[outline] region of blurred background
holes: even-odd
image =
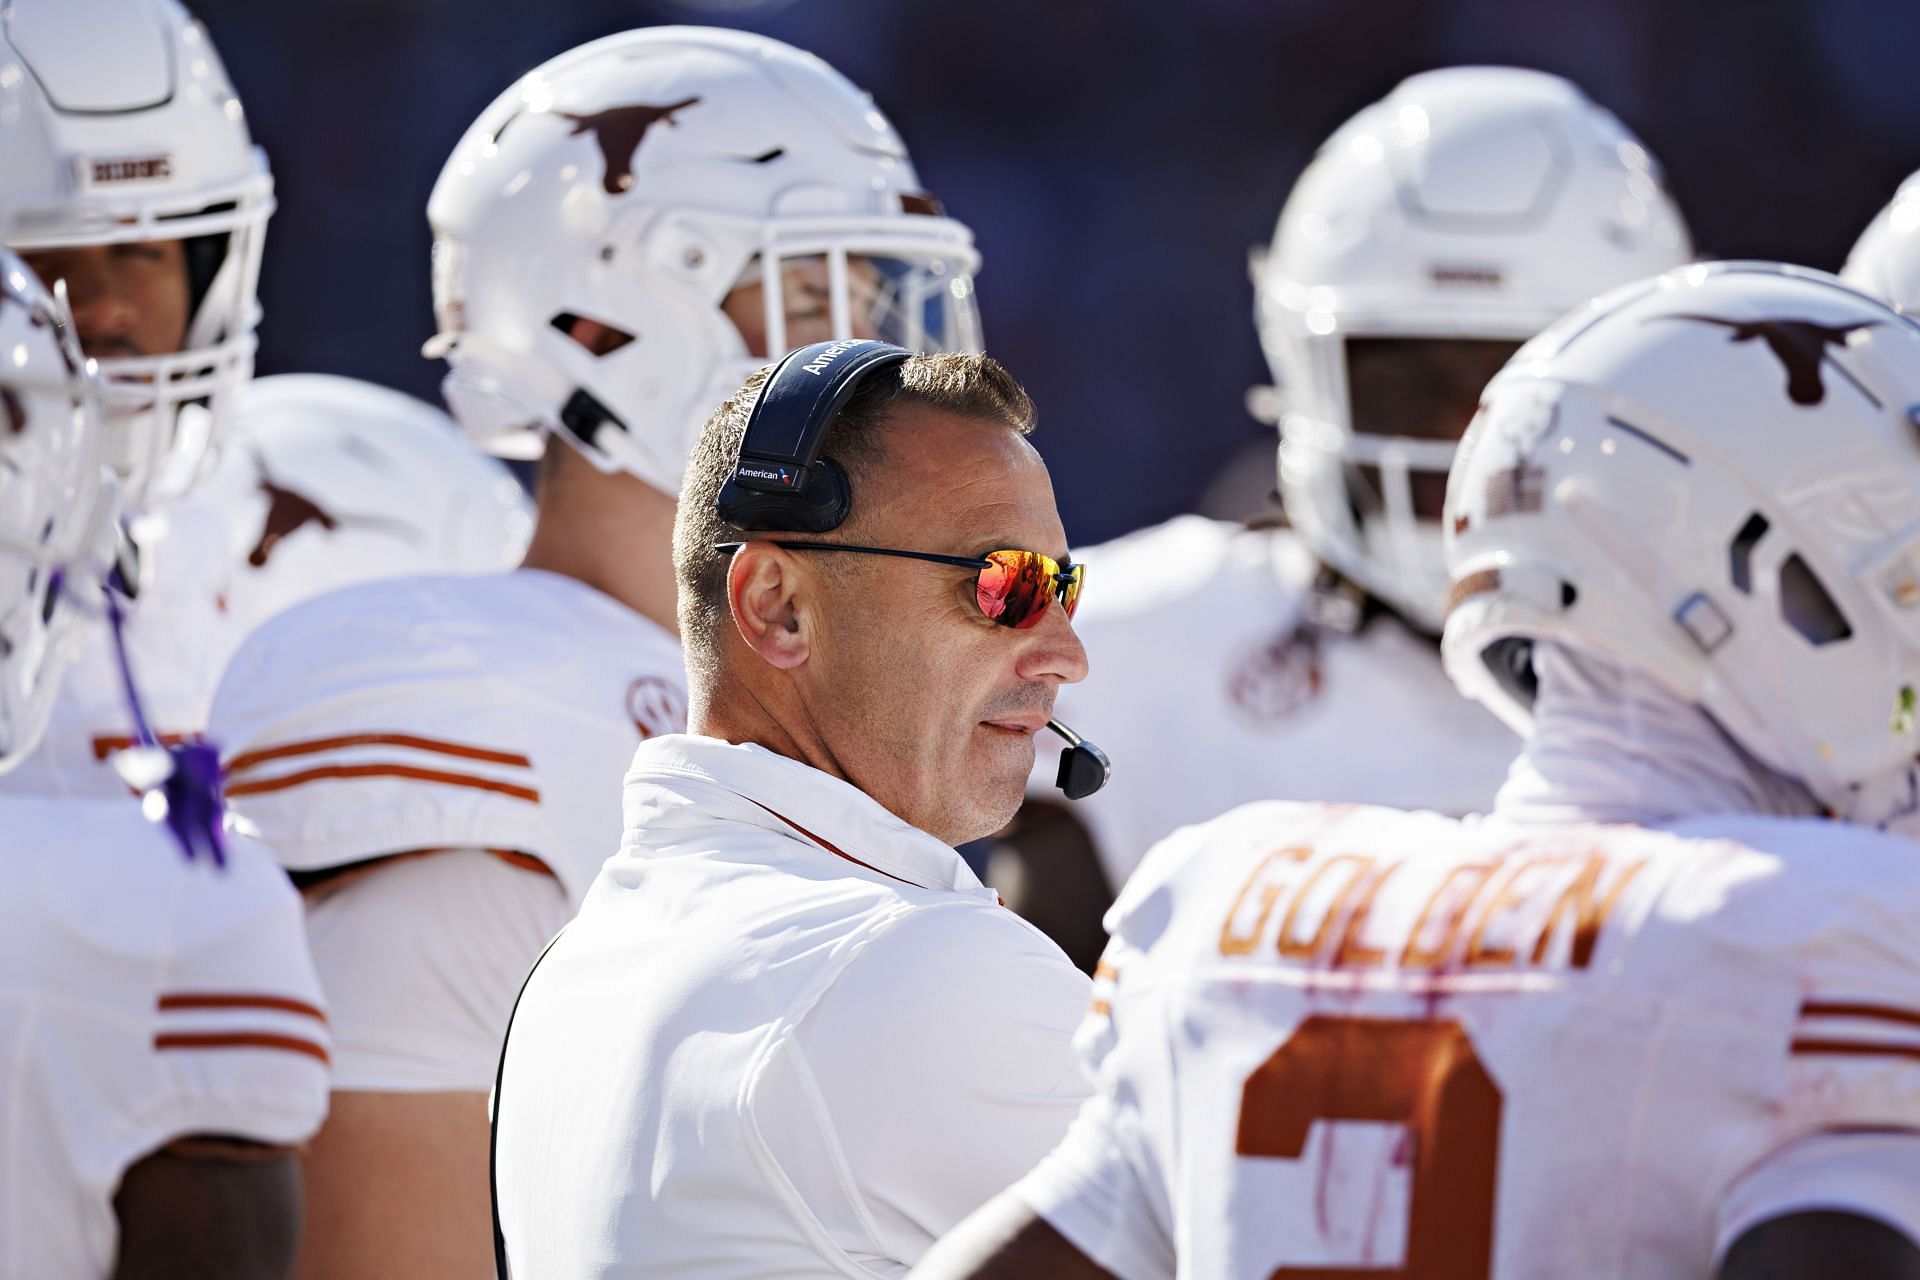
[[[1284,197],[1320,139],[1411,72],[1463,62],[1530,66],[1570,77],[1637,132],[1661,162],[1705,256],[1778,258],[1836,270],[1853,240],[1920,158],[1920,95],[1913,86],[1920,8],[1907,0],[1615,0],[1577,4],[1521,0],[804,0],[332,0],[293,5],[244,0],[187,0],[209,26],[275,170],[280,204],[267,238],[260,373],[333,371],[436,399],[440,368],[417,354],[432,329],[425,202],[442,162],[471,119],[519,74],[574,44],[630,27],[683,21],[746,27],[811,49],[872,93],[906,138],[925,185],[975,231],[986,260],[979,285],[988,346],[1033,392],[1066,526],[1080,546],[1207,504],[1242,515],[1273,489],[1270,433],[1246,415],[1245,389],[1268,378],[1253,331],[1247,247],[1268,238]]]

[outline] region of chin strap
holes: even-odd
[[[217,749],[207,742],[187,742],[170,746],[160,743],[146,718],[134,679],[125,639],[124,580],[117,566],[104,586],[103,595],[117,663],[137,745],[116,758],[116,770],[142,794],[142,807],[149,819],[167,827],[189,862],[206,857],[222,868],[226,865],[223,781]]]

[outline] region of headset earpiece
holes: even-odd
[[[717,495],[717,515],[730,526],[749,531],[827,532],[844,522],[851,510],[851,488],[844,470],[833,460],[817,458],[820,443],[835,412],[851,397],[864,376],[910,359],[910,350],[875,340],[843,340],[805,346],[783,357],[765,382],[750,413],[733,474]]]
[[[738,483],[739,471],[723,488],[718,500],[721,517],[730,525],[744,530],[785,531],[824,533],[840,526],[851,512],[851,486],[843,469],[832,458],[821,458],[799,472],[799,480],[793,489],[767,493]]]

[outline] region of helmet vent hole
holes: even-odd
[[[1783,620],[1815,647],[1847,639],[1852,635],[1851,628],[1838,606],[1805,561],[1795,553],[1783,563],[1780,570],[1780,604]]]
[[[562,312],[553,316],[549,322],[551,326],[597,357],[605,356],[634,341],[634,335],[607,323],[572,313]]]
[[[1751,594],[1751,554],[1756,545],[1769,529],[1769,523],[1761,514],[1753,513],[1736,535],[1730,547],[1730,576],[1732,584],[1742,594]]]

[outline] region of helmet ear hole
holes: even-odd
[[[1819,646],[1847,639],[1854,633],[1839,607],[1804,560],[1796,553],[1782,564],[1780,572],[1780,604],[1783,620],[1811,644]]]
[[[1538,690],[1538,678],[1532,664],[1532,641],[1530,637],[1510,636],[1495,640],[1482,650],[1482,661],[1503,691],[1531,714]]]

